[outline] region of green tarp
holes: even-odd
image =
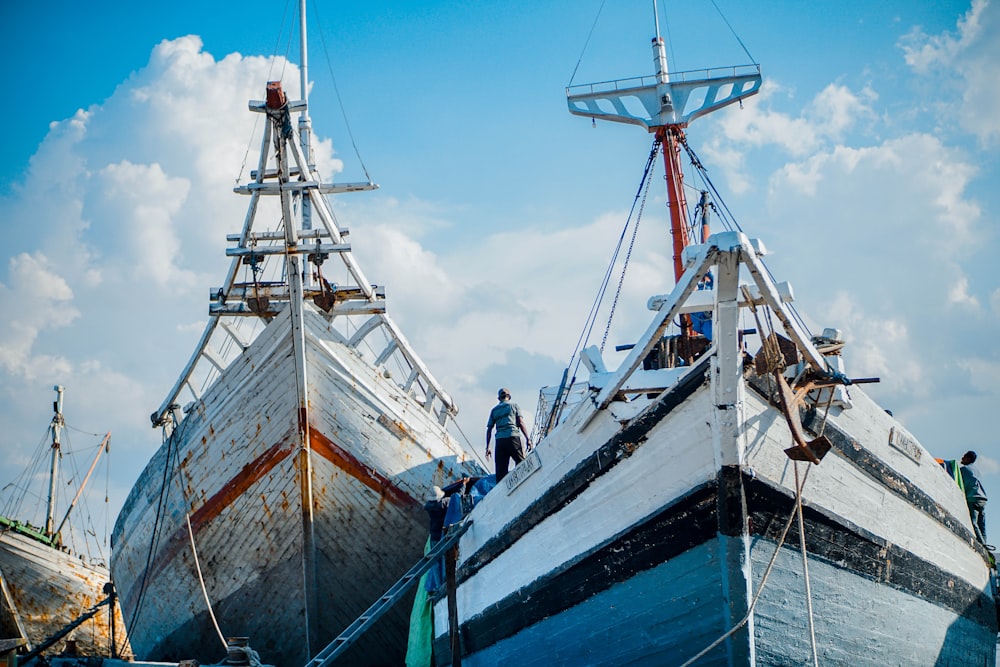
[[[433,625],[430,602],[425,587],[427,576],[426,572],[419,581],[410,617],[408,644],[406,656],[406,667],[432,667],[432,649]],[[425,556],[430,549],[430,539],[428,538],[424,551]]]

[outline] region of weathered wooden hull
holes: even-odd
[[[301,665],[336,636],[421,555],[428,523],[421,505],[431,487],[477,471],[441,425],[392,380],[363,361],[312,307],[307,305],[305,342],[309,382],[308,453],[301,443],[288,311],[276,316],[241,357],[229,365],[149,463],[126,502],[114,528],[112,567],[136,655],[144,659],[218,661],[226,654],[207,612],[206,593],[221,629],[226,636],[246,636],[264,662],[286,667]],[[406,643],[405,604],[382,620],[354,651],[352,664],[400,664]],[[191,535],[206,587],[202,594]]]
[[[0,571],[14,609],[9,608],[5,594],[0,600],[5,622],[16,627],[5,630],[15,636],[24,633],[32,646],[36,646],[65,627],[106,597],[103,586],[111,580],[106,566],[51,547],[13,531],[2,531],[0,535]],[[105,606],[93,617],[73,630],[65,639],[75,640],[78,654],[90,656],[108,656],[111,648],[109,610]],[[116,637],[119,655],[124,654],[126,645],[120,611],[116,606]],[[65,643],[60,641],[51,652],[56,653],[64,649]]]
[[[804,569],[797,521],[782,541],[782,532],[795,507],[795,464],[782,452],[792,441],[784,415],[742,380],[736,408],[723,410],[715,403],[712,382],[715,366],[705,360],[635,417],[618,419],[585,401],[537,448],[542,466],[509,493],[497,487],[472,512],[473,525],[460,542],[457,597],[463,665],[645,665],[682,664],[736,627],[736,631],[697,661],[698,665],[779,665],[812,663]],[[853,408],[832,415],[823,427],[834,447],[819,466],[812,466],[803,493],[804,532],[817,652],[821,664],[995,665],[996,610],[986,552],[974,539],[962,492],[919,444],[904,451],[889,445],[889,432],[900,425],[857,389],[852,387]],[[447,602],[443,597],[434,603],[436,664],[450,664]],[[819,418],[806,423],[819,431]]]

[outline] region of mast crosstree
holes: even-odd
[[[682,254],[689,241],[687,234],[687,205],[683,188],[683,176],[680,160],[680,147],[685,141],[684,128],[695,119],[756,94],[761,86],[760,66],[756,64],[673,73],[668,70],[664,39],[657,34],[652,41],[656,75],[571,86],[566,89],[569,112],[575,115],[641,126],[654,133],[663,147],[673,241],[675,281],[680,279],[683,269]]]

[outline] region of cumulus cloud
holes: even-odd
[[[829,84],[802,107],[798,116],[778,109],[788,106],[794,92],[773,79],[766,79],[761,93],[744,101],[742,107],[728,109],[718,115],[712,126],[718,128],[699,149],[699,153],[725,175],[728,189],[735,194],[751,193],[756,184],[748,169],[748,151],[764,149],[795,160],[834,149],[841,138],[861,121],[872,121],[875,115],[871,105],[877,98],[877,94],[869,88],[859,94],[840,84]],[[806,170],[800,173],[803,186],[815,185],[815,179]]]
[[[66,367],[67,361],[55,358],[33,358],[32,347],[41,332],[68,326],[81,314],[72,304],[73,292],[65,279],[58,274],[50,261],[40,253],[30,254],[22,253],[8,261],[8,284],[0,283],[0,310],[6,314],[0,322],[0,365],[10,374],[25,379],[33,379],[40,366]]]
[[[959,341],[942,341],[927,324],[928,320],[975,310],[985,297],[988,286],[972,283],[965,261],[978,250],[982,224],[980,210],[966,190],[976,171],[961,154],[930,135],[914,134],[863,148],[838,147],[782,168],[771,177],[770,209],[776,225],[776,240],[769,243],[781,254],[774,261],[793,270],[795,260],[807,256],[816,268],[804,272],[800,264],[793,281],[800,292],[814,297],[811,310],[836,321],[820,323],[844,328],[858,344],[849,347],[844,357],[855,360],[866,373],[883,375],[884,390],[917,395],[936,385],[940,391],[949,380],[942,370],[965,353]]]
[[[958,22],[955,30],[936,35],[928,35],[917,27],[899,42],[907,62],[917,73],[930,78],[935,87],[936,94],[944,96],[942,114],[956,114],[963,127],[987,144],[994,144],[1000,137],[1000,120],[994,110],[1000,107],[1000,90],[996,85],[996,64],[1000,59],[1000,4],[986,0],[973,0],[971,7]]]
[[[0,271],[0,304],[7,315],[0,325],[0,386],[4,400],[0,421],[10,427],[2,445],[6,462],[38,441],[37,427],[13,416],[50,404],[50,385],[66,384],[75,414],[104,415],[91,426],[95,430],[121,424],[120,441],[131,442],[129,466],[121,471],[122,478],[134,478],[160,437],[149,427],[148,414],[157,405],[187,357],[200,331],[176,323],[204,321],[207,309],[207,288],[219,281],[228,263],[224,258],[225,234],[240,229],[247,201],[230,192],[245,155],[259,146],[261,125],[246,109],[246,100],[264,97],[264,83],[284,71],[290,96],[297,97],[297,68],[278,60],[232,54],[220,60],[205,52],[198,37],[186,37],[161,43],[153,49],[149,63],[119,85],[108,98],[51,125],[22,178],[2,201],[9,253]],[[341,168],[328,140],[317,142],[315,159],[331,176]]]

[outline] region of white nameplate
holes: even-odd
[[[541,467],[541,462],[536,450],[532,450],[521,463],[517,464],[512,471],[507,474],[502,480],[508,494],[509,494],[529,476]]]
[[[915,462],[919,463],[921,459],[921,449],[914,438],[898,427],[893,427],[890,432],[889,445],[896,449]]]

